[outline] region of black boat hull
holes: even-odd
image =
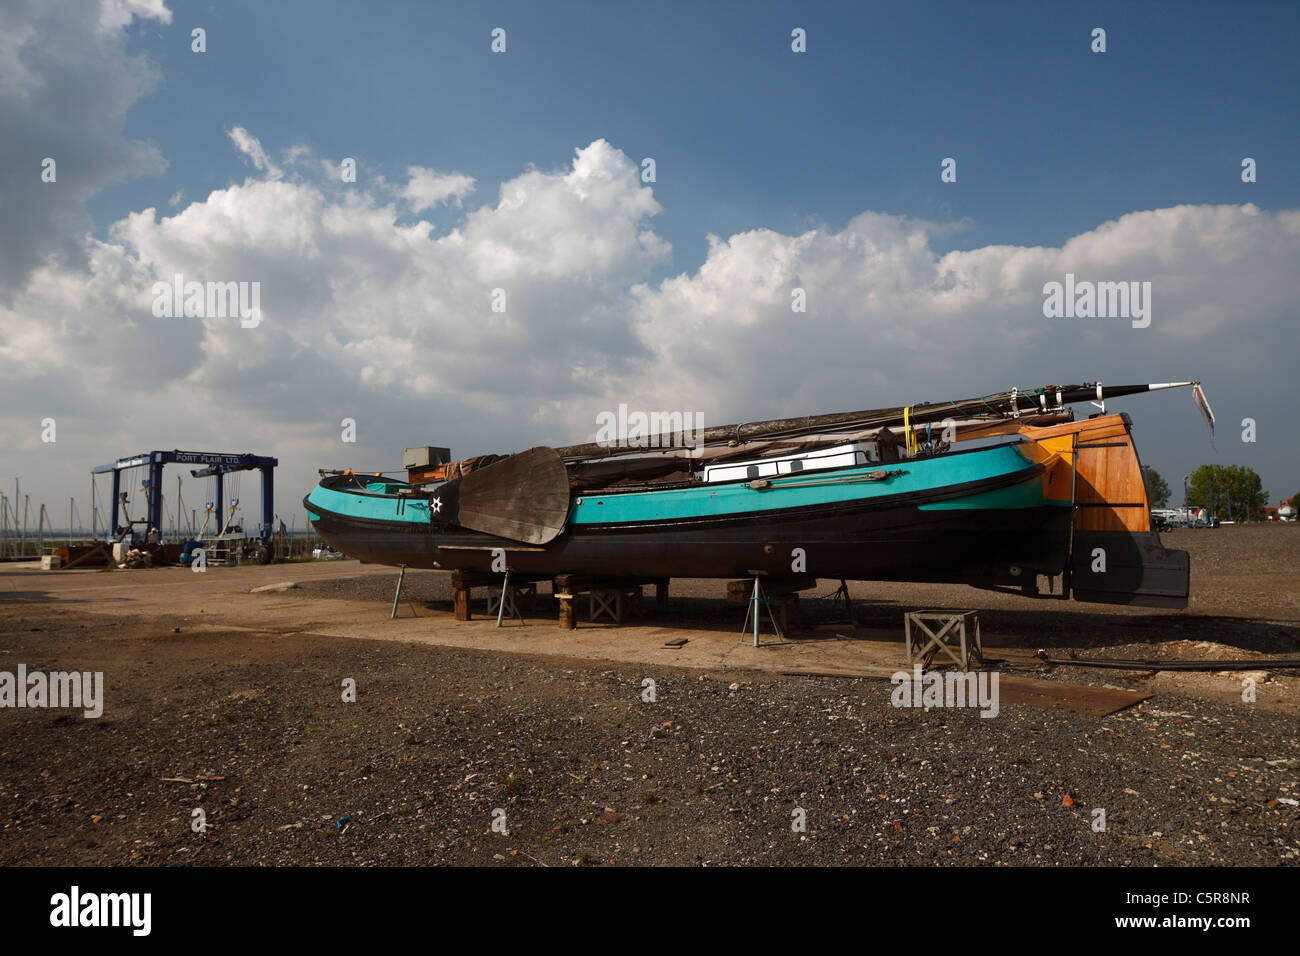
[[[466,530],[449,529],[439,533],[405,523],[362,520],[312,507],[318,513],[314,528],[332,547],[363,561],[420,568],[486,572],[501,571],[500,553],[511,571],[531,575],[567,574],[642,577],[736,578],[758,571],[774,575],[804,573],[824,578],[981,583],[1003,582],[1043,574],[1060,574],[1065,568],[1068,550],[1070,509],[1059,507],[963,510],[924,510],[912,505],[878,508],[845,507],[803,517],[741,519],[636,529],[572,528],[545,547],[532,547]]]

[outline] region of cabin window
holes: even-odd
[[[746,477],[749,479],[755,479],[759,477],[759,469],[757,465],[749,465],[746,469]]]
[[[803,471],[804,463],[801,459],[796,459],[790,463],[790,473]]]

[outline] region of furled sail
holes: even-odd
[[[1105,386],[1097,382],[1071,386],[1054,386],[1025,390],[1013,389],[978,398],[822,415],[739,423],[712,427],[696,438],[702,445],[739,445],[758,440],[769,440],[835,432],[907,425],[911,427],[951,419],[957,420],[989,416],[1017,417],[1025,413],[1049,413],[1059,411],[1069,404],[1090,401],[1103,402],[1108,399],[1176,387],[1193,386],[1203,416],[1209,410],[1199,383],[1185,382],[1119,386]],[[682,444],[681,436],[648,436],[641,443],[643,447],[612,447],[603,443],[595,442],[557,448],[558,455],[566,462],[645,453],[649,451],[688,447]],[[1212,426],[1212,413],[1206,421]]]

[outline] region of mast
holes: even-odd
[[[751,441],[795,437],[831,431],[863,430],[882,427],[923,424],[952,419],[995,416],[1019,417],[1022,413],[1063,411],[1065,405],[1087,401],[1102,403],[1107,399],[1177,387],[1196,387],[1199,402],[1203,400],[1198,383],[1186,382],[1115,386],[1086,382],[1075,386],[1052,386],[1022,391],[1016,388],[982,397],[935,403],[723,425],[706,429],[693,445],[687,445],[680,435],[646,436],[639,440],[641,447],[613,447],[597,442],[568,446],[556,449],[562,458],[569,461],[637,454],[705,445],[728,444],[740,445]],[[1211,414],[1206,424],[1213,424]]]

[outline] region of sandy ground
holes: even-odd
[[[494,620],[453,621],[445,575],[409,572],[398,620],[389,620],[394,570],[342,562],[231,569],[49,572],[0,566],[0,669],[104,671],[106,706],[97,720],[67,710],[0,709],[0,863],[802,863],[1275,863],[1296,860],[1300,717],[1295,672],[1269,671],[1268,658],[1300,656],[1300,612],[1294,587],[1300,528],[1259,526],[1170,533],[1166,542],[1193,553],[1193,604],[1181,613],[1048,602],[963,587],[854,584],[859,627],[833,623],[824,602],[804,601],[809,626],[783,645],[754,648],[740,640],[744,608],[721,601],[724,582],[675,581],[669,602],[620,627],[586,624],[564,633],[544,605],[526,613],[528,625],[496,628]],[[903,667],[902,612],[920,607],[978,609],[988,657],[1005,682],[1053,680],[1063,698],[1046,706],[1004,705],[993,720],[969,710],[893,708],[888,676]],[[1174,674],[1045,666],[1032,655],[1041,646],[1054,656],[1259,658],[1252,674]],[[1156,696],[1103,717],[1080,711],[1074,685],[1129,689]],[[357,681],[356,703],[340,699],[345,677]],[[1255,680],[1257,700],[1242,701],[1242,676]],[[204,810],[207,832],[192,830],[193,810]]]

